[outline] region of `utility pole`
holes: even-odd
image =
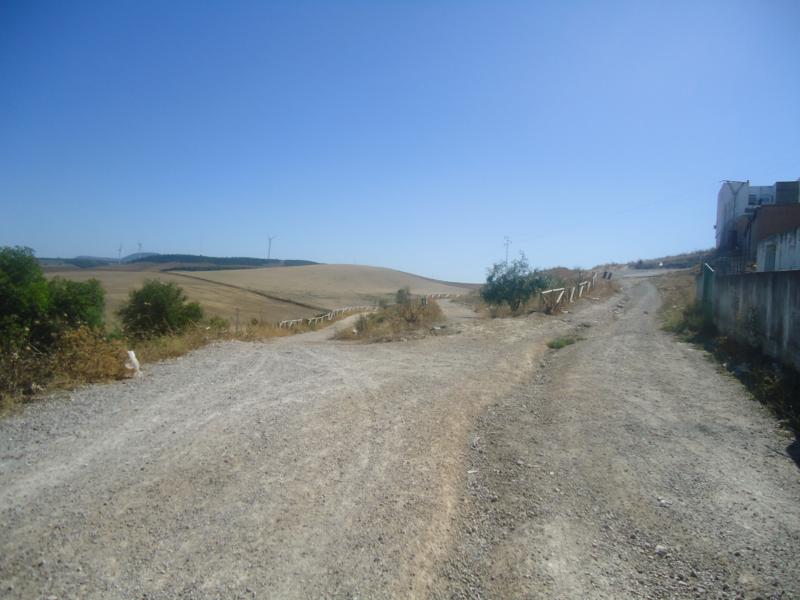
[[[508,265],[508,257],[509,247],[511,243],[511,241],[509,237],[508,236],[504,236],[505,254],[505,262],[506,268]]]
[[[142,243],[140,242],[138,242],[138,253],[141,254],[142,250]]]
[[[268,236],[268,252],[267,259],[269,260],[271,257],[271,249],[272,241],[278,237],[276,236]]]
[[[118,249],[118,263],[122,262],[121,261],[121,254],[123,247],[123,246],[121,243]]]

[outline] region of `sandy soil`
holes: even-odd
[[[88,388],[43,401],[0,423],[0,594],[9,597],[161,598],[452,597],[616,598],[637,597],[799,597],[800,472],[784,452],[789,439],[736,382],[693,349],[658,331],[653,316],[659,300],[651,283],[628,280],[624,297],[584,303],[569,315],[488,321],[474,318],[465,308],[448,304],[445,334],[402,343],[364,345],[329,341],[325,331],[258,344],[224,343],[149,368],[142,379]],[[587,339],[560,351],[547,350],[546,340],[577,330]]]

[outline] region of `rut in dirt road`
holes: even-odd
[[[626,293],[611,322],[579,330],[585,340],[547,356],[536,375],[485,411],[473,432],[464,505],[456,528],[464,532],[453,548],[453,556],[440,572],[438,597],[504,598],[800,598],[800,471],[785,453],[790,437],[776,427],[776,420],[750,397],[738,382],[705,357],[703,352],[657,329],[658,291],[648,282],[627,282]]]

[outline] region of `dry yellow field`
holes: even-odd
[[[192,272],[186,274],[224,284],[233,285],[282,298],[328,309],[361,304],[375,304],[381,299],[391,299],[398,289],[408,286],[413,294],[430,294],[439,293],[464,294],[472,286],[446,283],[391,269],[358,265],[310,265],[285,268],[269,268]]]
[[[190,300],[199,302],[209,316],[216,315],[233,321],[238,308],[241,322],[252,320],[271,321],[312,316],[330,309],[352,305],[373,304],[382,298],[390,299],[399,288],[407,286],[416,294],[446,293],[459,294],[468,291],[467,286],[452,285],[389,269],[354,265],[315,265],[311,266],[165,273],[152,270],[111,269],[107,268],[48,271],[47,277],[57,276],[82,281],[92,278],[98,279],[106,291],[106,319],[109,324],[117,321],[115,312],[126,299],[131,290],[141,286],[146,279],[154,279],[175,283],[182,287]]]
[[[156,279],[167,282],[173,282],[182,287],[189,299],[200,303],[208,316],[218,316],[233,321],[238,307],[242,322],[258,319],[265,321],[277,321],[285,319],[314,316],[318,311],[293,304],[269,299],[243,289],[237,289],[168,273],[153,271],[131,271],[103,269],[78,269],[48,273],[49,277],[59,276],[68,279],[83,281],[93,278],[98,279],[106,291],[106,323],[113,323],[117,321],[115,312],[127,298],[130,291],[141,286],[146,279]]]

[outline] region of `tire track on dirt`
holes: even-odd
[[[455,526],[467,533],[455,540],[451,559],[443,566],[436,591],[438,597],[625,598],[783,598],[800,596],[797,552],[800,547],[800,474],[793,463],[765,448],[786,446],[790,439],[776,427],[776,420],[750,397],[738,382],[704,358],[703,353],[659,330],[654,314],[660,301],[651,283],[627,281],[625,298],[614,318],[581,331],[586,340],[547,355],[540,373],[491,406],[479,419],[472,436],[482,442],[470,450],[470,471],[474,473],[464,492],[468,499]]]

